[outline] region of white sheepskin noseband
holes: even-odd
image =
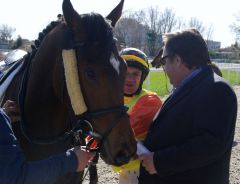
[[[79,80],[76,57],[75,50],[71,49],[67,50],[63,50],[62,52],[63,62],[64,66],[66,83],[68,92],[73,110],[75,114],[75,115],[79,115],[87,111],[87,107],[84,100]]]

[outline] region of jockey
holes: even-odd
[[[120,56],[126,61],[128,66],[125,80],[124,91],[124,102],[129,108],[128,112],[130,117],[130,121],[135,137],[136,141],[140,142],[144,140],[147,133],[148,129],[156,114],[160,109],[162,105],[162,102],[156,93],[147,90],[142,88],[143,83],[147,76],[149,72],[149,67],[148,60],[146,54],[139,50],[135,48],[126,48],[120,51]],[[119,167],[113,166],[113,170],[119,173],[119,183],[121,184],[138,183],[139,168],[140,164],[139,160],[135,159],[124,165]]]

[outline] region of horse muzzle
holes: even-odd
[[[120,146],[115,148],[114,151],[117,151],[113,153],[112,150],[109,149],[109,146],[105,145],[108,143],[104,143],[103,148],[104,146],[104,148],[100,150],[100,155],[103,160],[108,164],[118,166],[120,166],[129,162],[136,154],[136,142],[133,142],[130,146],[125,143],[121,144]]]

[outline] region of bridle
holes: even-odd
[[[80,115],[72,119],[77,120],[71,126],[72,128],[61,135],[53,138],[47,139],[37,139],[33,137],[28,135],[26,130],[25,123],[26,123],[24,115],[24,104],[28,78],[30,65],[32,57],[28,57],[30,58],[26,61],[23,62],[27,62],[25,71],[24,72],[21,84],[21,88],[19,94],[19,103],[21,111],[21,124],[20,122],[21,131],[24,136],[30,143],[40,145],[44,145],[57,144],[61,142],[65,141],[73,137],[73,142],[74,146],[79,145],[85,145],[85,149],[92,151],[100,152],[100,150],[104,141],[109,135],[112,130],[120,121],[124,116],[128,116],[127,112],[128,108],[124,105],[120,105],[112,107],[100,109],[95,111],[87,111]],[[103,134],[97,132],[93,129],[91,121],[94,119],[105,116],[112,113],[118,113],[113,119]],[[87,43],[83,41],[82,42],[72,43],[71,41],[67,48],[74,48],[74,50],[81,49]],[[93,140],[97,140],[98,144],[96,148],[90,148],[90,144]],[[113,46],[113,50],[112,52],[116,54],[117,50],[113,38],[111,41]],[[87,145],[84,138],[87,136],[91,137],[92,140]],[[73,116],[73,110],[70,114]],[[36,54],[34,52],[33,56]]]
[[[74,135],[74,139],[75,145],[86,145],[86,149],[90,151],[95,151],[100,152],[100,150],[104,141],[108,136],[112,130],[120,121],[124,116],[128,116],[127,112],[129,108],[124,105],[117,105],[119,106],[108,107],[110,108],[105,108],[94,111],[87,111],[82,114],[78,117],[77,118],[77,122],[74,127],[77,131],[75,131]],[[118,113],[109,124],[109,125],[103,134],[102,134],[95,132],[92,126],[91,120],[111,114],[112,113]],[[70,48],[74,48],[75,52],[80,50],[80,54],[82,49],[86,44],[85,40],[81,42],[73,43]],[[113,49],[113,51],[112,49],[113,54],[117,54],[117,49],[113,38],[110,43]],[[91,148],[91,144],[93,140],[98,140],[98,142],[97,147],[93,148]],[[91,137],[91,140],[86,144],[84,137],[87,137],[85,136]],[[83,130],[87,127],[87,131]],[[97,44],[96,42],[93,44]]]
[[[129,108],[123,105],[119,105],[121,106],[110,107],[112,108],[101,109],[93,112],[87,112],[80,116],[77,122],[73,128],[70,132],[73,134],[74,140],[74,144],[77,145],[85,145],[85,149],[89,151],[93,151],[100,152],[100,150],[104,141],[108,136],[112,130],[120,121],[123,117],[127,115],[127,113],[126,113],[128,109]],[[95,131],[94,130],[92,126],[91,120],[99,118],[107,115],[113,113],[118,113],[112,120],[107,128],[104,132],[105,133],[101,134]],[[97,147],[93,148],[91,148],[91,144],[93,140],[97,140],[98,142]],[[90,139],[86,145],[86,143],[84,138],[88,136]]]

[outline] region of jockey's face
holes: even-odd
[[[131,94],[135,93],[138,89],[140,84],[142,73],[142,71],[141,70],[134,67],[128,67],[127,70],[125,81],[124,89],[124,93],[127,94],[131,95]]]

